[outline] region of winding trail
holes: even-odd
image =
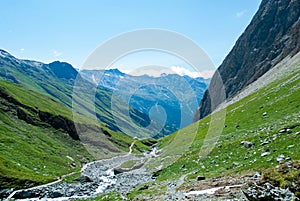
[[[131,144],[129,148],[129,152],[126,154],[128,155],[132,154],[132,149],[136,141],[135,139]]]
[[[19,192],[25,191],[32,190],[49,186],[56,184],[62,181],[63,181],[63,179],[69,176],[73,175],[77,173],[79,173],[79,171],[75,171],[77,172],[72,172],[61,176],[60,175],[58,179],[52,182],[45,184],[44,184],[37,186],[25,189],[21,189],[13,191],[7,198],[7,200],[12,199],[15,194]],[[116,156],[112,158],[107,159],[103,159],[95,161],[93,161],[82,166],[81,170],[80,171],[81,175],[89,166],[102,161],[105,160],[111,160],[115,158],[122,157],[130,156],[132,153],[132,149],[136,141],[137,140],[134,140],[129,147],[129,152],[127,154],[119,156]]]
[[[28,190],[32,190],[45,187],[61,182],[64,178],[72,175],[77,173],[79,172],[73,172],[66,174],[59,177],[60,178],[52,182],[45,184],[44,184],[37,186],[25,189],[22,189],[14,191],[6,198],[8,199],[12,199],[15,194],[19,192]]]

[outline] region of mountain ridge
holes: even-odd
[[[93,111],[91,105],[86,108],[86,99],[92,100],[95,95],[96,117],[114,131],[121,131],[135,135],[152,135],[158,138],[172,133],[179,129],[189,125],[193,120],[194,113],[207,86],[209,79],[200,78],[192,78],[188,76],[181,76],[177,74],[167,74],[160,77],[154,77],[146,75],[140,76],[136,76],[128,75],[116,69],[81,71],[76,70],[73,66],[65,62],[55,61],[48,64],[35,61],[19,59],[15,57],[5,50],[1,50],[0,55],[0,77],[17,84],[20,84],[27,88],[50,96],[65,104],[69,108],[74,107],[74,101],[77,106],[78,112],[89,115],[93,115]],[[96,94],[89,94],[79,96],[75,96],[73,89],[75,83],[80,83],[81,87],[86,88],[80,93],[85,93],[90,89],[95,88]],[[157,104],[166,110],[166,124],[160,131],[161,110],[155,108]],[[115,117],[111,110],[112,98],[116,97],[113,103],[117,105],[116,109],[119,117]],[[144,131],[141,132],[137,131],[133,134],[129,130],[135,127],[134,123]],[[156,131],[147,128],[151,122],[155,122]],[[129,104],[129,117],[126,113],[126,108],[118,106]],[[123,130],[119,125],[128,127],[127,132]],[[186,104],[185,108],[178,107],[181,104]],[[155,118],[151,120],[150,115]],[[158,115],[151,115],[156,112]],[[182,103],[183,99],[186,102]]]
[[[226,94],[226,98],[231,98],[238,92],[261,76],[274,66],[285,57],[289,55],[294,56],[300,49],[300,32],[300,1],[288,0],[263,0],[258,10],[244,32],[239,38],[230,52],[226,57],[212,78],[209,88],[205,93],[201,102],[199,110],[199,115],[197,119],[203,118],[212,112],[222,101],[217,100],[215,104],[210,103],[210,96],[217,95],[218,92],[213,90],[219,88],[218,86],[223,85]],[[223,84],[220,80],[218,77],[221,77]]]

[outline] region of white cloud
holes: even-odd
[[[112,69],[116,68],[120,70],[118,71],[122,71],[121,72],[126,74],[130,74],[130,70],[126,70],[121,68],[116,67],[112,68]]]
[[[137,76],[144,75],[146,74],[151,76],[158,77],[162,74],[178,74],[182,76],[186,75],[190,77],[197,78],[195,77],[211,78],[215,71],[216,70],[207,70],[196,72],[198,71],[191,71],[188,69],[183,67],[177,66],[172,66],[169,68],[164,68],[148,66],[149,67],[145,67],[131,70],[126,70],[122,68],[118,68],[121,72],[132,75]]]
[[[62,53],[56,50],[52,50],[54,51],[52,52],[54,56],[54,57],[58,57],[62,55]]]
[[[236,13],[236,17],[239,18],[243,17],[246,12],[246,10],[242,10],[244,11],[240,11]]]
[[[25,48],[21,48],[20,51],[22,54],[25,50]]]
[[[200,72],[201,76],[201,77],[206,78],[211,78],[215,72],[215,70],[204,70],[206,71],[202,71]]]
[[[197,77],[201,77],[208,78],[212,77],[212,76],[215,71],[216,70],[212,70],[196,71],[191,71],[188,69],[178,66],[173,66],[172,65],[171,70],[182,76],[185,75],[189,76],[190,77],[196,78]]]

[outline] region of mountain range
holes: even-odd
[[[87,100],[85,99],[93,100],[95,95],[95,111],[97,118],[111,129],[117,131],[130,132],[130,136],[149,136],[156,137],[167,135],[174,132],[180,128],[188,125],[192,122],[194,113],[207,86],[209,79],[198,78],[194,79],[187,76],[182,77],[176,74],[163,76],[157,78],[145,75],[143,76],[132,76],[122,73],[116,69],[102,71],[84,70],[79,72],[68,63],[56,61],[49,64],[33,61],[17,59],[4,50],[0,50],[0,63],[2,67],[0,70],[0,76],[5,80],[10,81],[16,84],[20,84],[27,88],[43,94],[49,95],[63,103],[68,107],[72,109],[72,101],[77,101],[82,106]],[[164,108],[166,116],[166,124],[157,127],[159,129],[146,128],[153,122],[161,122],[152,115],[154,119],[150,119],[150,110],[157,104]],[[74,98],[73,87],[75,82],[80,83],[86,89],[97,88],[97,93],[89,96],[81,94],[80,98]],[[117,111],[112,111],[119,114],[117,116],[113,115],[111,109],[112,97],[117,97],[115,102]],[[76,107],[83,111],[77,111],[82,113],[91,115],[93,112],[91,108],[81,107]],[[126,108],[120,106],[126,105],[128,101],[129,115],[126,114]],[[145,128],[143,132],[139,130],[133,133],[135,127],[141,129]],[[185,86],[186,88],[177,88],[180,84]],[[131,122],[124,124],[124,123],[117,125],[118,122]],[[99,75],[103,75],[100,83]],[[183,102],[185,107],[179,108]],[[160,111],[152,111],[154,115]],[[188,87],[191,93],[187,93],[187,87]],[[122,80],[122,85],[118,83]],[[123,101],[122,105],[119,101]]]
[[[150,117],[150,111],[157,105],[163,108],[164,112],[165,120],[160,119],[162,116],[161,111],[157,109],[152,110],[152,121],[161,122],[165,121],[165,124],[161,133],[155,137],[167,135],[176,131],[180,128],[182,128],[192,123],[194,115],[206,88],[209,83],[209,79],[200,78],[192,78],[188,76],[181,76],[177,74],[164,74],[159,77],[155,77],[147,75],[138,76],[134,76],[122,73],[117,69],[110,69],[108,70],[84,70],[80,71],[80,75],[85,79],[96,84],[100,87],[108,90],[114,93],[114,96],[118,97],[129,103],[130,106],[142,113]],[[149,126],[150,122],[144,125],[141,121],[143,127]]]
[[[99,200],[212,200],[218,199],[231,200],[300,200],[300,150],[298,146],[300,142],[300,39],[300,0],[262,0],[259,9],[246,29],[210,80],[170,74],[157,77],[127,75],[116,69],[78,71],[69,64],[62,62],[54,62],[49,64],[33,61],[17,59],[4,50],[0,50],[0,176],[1,198],[51,198],[92,195],[82,199]],[[47,186],[31,189],[27,188],[47,183]],[[191,121],[195,110],[194,124]],[[26,190],[13,191],[22,188]]]

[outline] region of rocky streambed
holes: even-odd
[[[117,191],[121,193],[125,193],[137,186],[143,183],[148,182],[153,180],[151,174],[141,167],[132,169],[132,170],[121,172],[115,169],[127,161],[144,159],[151,156],[146,154],[142,157],[138,157],[128,153],[127,155],[119,156],[113,158],[96,161],[84,165],[81,172],[82,176],[78,180],[80,181],[72,183],[59,182],[34,188],[16,191],[10,194],[9,198],[15,199],[30,200],[70,200],[92,198],[102,193],[106,193],[112,191]]]

